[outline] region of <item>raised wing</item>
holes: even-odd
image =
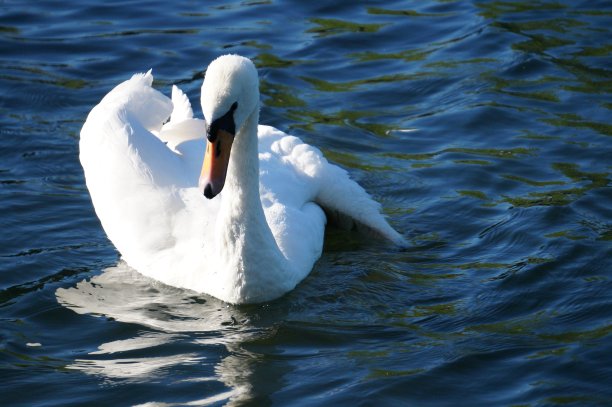
[[[90,113],[81,131],[80,146],[80,159],[84,169],[86,182],[97,214],[108,236],[129,263],[136,268],[152,254],[174,246],[177,239],[177,217],[185,208],[185,202],[180,190],[194,185],[184,158],[172,150],[159,138],[154,135],[162,129],[162,124],[171,114],[173,107],[171,100],[151,87],[153,78],[150,72],[136,75],[114,88]]]

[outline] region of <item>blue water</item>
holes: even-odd
[[[193,1],[0,1],[0,405],[293,405],[535,405],[612,405],[612,4],[608,1],[394,1],[380,2],[270,1],[199,2]],[[177,83],[197,105],[204,69],[215,56],[231,52],[251,57],[259,67],[262,89],[262,122],[291,133],[320,148],[331,161],[343,167],[381,203],[392,224],[409,238],[411,246],[402,251],[353,232],[328,230],[323,256],[307,279],[287,296],[265,305],[233,307],[206,296],[161,285],[138,274],[123,264],[95,216],[78,159],[78,134],[89,110],[117,83],[152,67],[157,88],[166,93]]]

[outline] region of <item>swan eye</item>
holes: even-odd
[[[210,142],[215,142],[217,138],[217,133],[219,130],[223,130],[231,134],[232,136],[235,135],[235,124],[233,114],[236,109],[237,109],[238,103],[234,102],[231,106],[227,113],[220,117],[214,120],[207,128],[207,137]]]

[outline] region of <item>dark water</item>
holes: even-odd
[[[208,5],[195,1],[0,1],[0,405],[323,405],[612,405],[612,4],[608,1],[399,1],[366,3],[311,1],[240,1]],[[153,68],[156,87],[167,93],[175,82],[197,103],[204,68],[214,57],[230,51],[254,58],[261,72],[263,100],[262,122],[292,133],[321,148],[329,159],[342,166],[381,202],[393,225],[409,237],[412,246],[403,252],[353,233],[329,230],[323,255],[310,276],[288,296],[267,305],[232,307],[206,296],[163,286],[127,269],[106,237],[94,213],[78,159],[78,133],[87,113],[111,87],[135,73]]]

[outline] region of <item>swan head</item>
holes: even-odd
[[[208,199],[211,199],[223,190],[232,145],[234,138],[238,134],[253,111],[259,108],[259,86],[257,70],[252,62],[247,58],[236,55],[224,55],[214,60],[207,69],[201,91],[201,101],[202,109],[207,125],[207,144],[205,156],[199,183],[199,188]]]

